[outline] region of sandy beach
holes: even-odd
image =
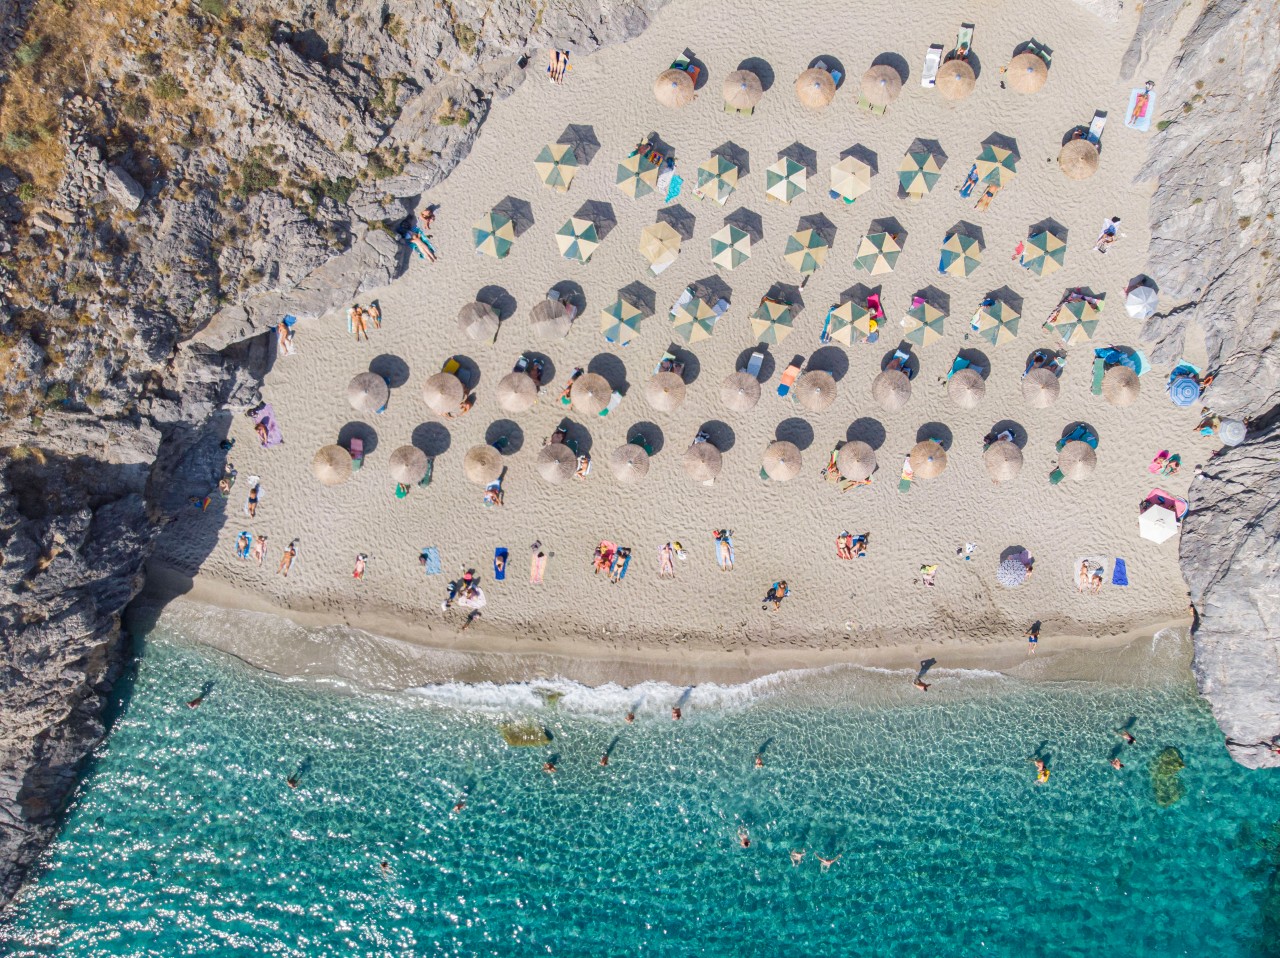
[[[228,500],[185,512],[167,534],[152,574],[199,600],[354,626],[439,648],[634,661],[695,681],[699,667],[767,669],[938,655],[1024,654],[1023,630],[1041,620],[1042,645],[1118,642],[1142,625],[1181,618],[1188,607],[1174,539],[1160,545],[1139,538],[1138,505],[1153,487],[1184,496],[1194,467],[1209,450],[1194,432],[1197,408],[1175,409],[1164,392],[1165,367],[1148,371],[1135,404],[1119,409],[1090,391],[1095,345],[1139,346],[1123,293],[1147,262],[1146,186],[1134,182],[1147,142],[1123,123],[1131,83],[1116,78],[1136,13],[1107,24],[1071,3],[809,5],[801,22],[779,23],[769,4],[672,3],[637,41],[579,59],[563,85],[548,83],[537,58],[519,90],[495,106],[470,158],[422,203],[437,205],[434,264],[415,259],[395,284],[360,296],[381,306],[382,326],[357,345],[342,314],[298,322],[295,355],[277,357],[262,392],[277,414],[284,444],[262,450],[245,416],[232,423],[237,481]],[[800,285],[782,250],[801,219],[822,214],[835,230],[828,259],[799,292],[793,333],[767,350],[759,405],[745,413],[724,408],[719,384],[757,348],[748,319],[773,284]],[[1033,349],[1062,346],[1041,324],[1066,290],[1079,285],[1107,297],[1094,342],[1069,346],[1057,403],[1035,410],[1023,401],[1020,379]],[[899,320],[919,290],[948,311],[942,341],[913,351],[920,366],[906,407],[887,413],[871,399],[871,382],[900,340]],[[675,149],[680,197],[627,198],[614,184],[617,165],[651,130]],[[930,42],[951,49],[961,22],[975,22],[976,91],[957,103],[920,86],[921,61]],[[877,344],[820,345],[824,315],[858,284],[880,289],[887,322]],[[727,287],[730,306],[709,340],[684,347],[666,315],[686,285],[713,277]],[[1017,176],[983,212],[957,191],[992,133],[1017,142]],[[532,160],[571,125],[589,126],[599,146],[564,194],[540,183]],[[566,416],[594,466],[588,479],[551,486],[535,470],[537,451]],[[470,226],[508,198],[527,203],[533,218],[504,260],[474,254]],[[817,414],[776,395],[780,373],[797,355],[838,380],[837,401]],[[476,406],[456,421],[435,416],[422,401],[423,382],[454,357],[469,374]],[[710,262],[709,239],[738,210],[758,215],[764,236],[743,266],[719,274]],[[563,340],[533,337],[528,313],[552,285],[575,282],[586,305]],[[601,335],[600,311],[636,282],[650,290],[654,309],[628,347],[609,345]],[[969,334],[969,319],[987,294],[1006,287],[1022,300],[1019,336],[997,347]],[[1056,160],[1064,135],[1107,110],[1099,172],[1083,182],[1066,178]],[[1032,225],[1051,218],[1068,231],[1064,268],[1042,277],[1020,267],[1013,252]],[[898,197],[897,166],[915,139],[936,141],[945,155],[938,185],[918,203]],[[532,409],[509,415],[498,406],[495,386],[525,351],[545,359],[547,384]],[[1084,481],[1049,484],[1057,439],[1079,422],[1098,434],[1097,470]],[[877,448],[873,484],[844,492],[818,477],[834,445],[859,438]],[[488,509],[461,469],[467,449],[505,437],[504,507]],[[583,416],[556,401],[575,366],[601,373],[624,398],[606,418]],[[561,258],[554,233],[589,200],[612,221],[588,265]],[[674,111],[654,101],[652,80],[687,48],[706,68],[705,83],[690,106]],[[1000,87],[1000,72],[1017,45],[1033,37],[1053,51],[1046,86],[1030,97]],[[725,206],[694,196],[698,166],[727,142],[750,159]],[[853,267],[860,238],[880,219],[894,218],[905,238],[896,270],[875,278]],[[903,92],[881,117],[857,107],[860,76],[883,53],[904,60]],[[807,192],[788,205],[765,201],[765,168],[793,146],[815,161]],[[960,349],[981,351],[989,367],[985,396],[975,409],[958,408],[940,382]],[[642,389],[670,344],[681,344],[687,398],[671,413],[652,409]],[[636,246],[661,211],[691,230],[675,263],[654,277]],[[982,264],[967,278],[937,273],[943,235],[959,222],[977,226],[985,247]],[[854,146],[875,156],[871,189],[850,206],[828,197],[829,168]],[[311,474],[317,448],[363,435],[367,460],[349,482],[325,488]],[[811,114],[797,104],[793,79],[818,57],[843,69],[844,81],[829,109]],[[995,486],[983,466],[982,438],[1000,422],[1025,439],[1021,474]],[[767,89],[753,117],[722,111],[722,78],[752,59]],[[411,443],[433,458],[433,481],[399,501],[387,464],[392,450]],[[463,633],[464,610],[441,611],[447,583],[464,568],[475,568],[487,600],[480,623]],[[456,314],[479,294],[507,305],[495,343],[476,343],[458,330]],[[723,472],[710,487],[689,480],[679,460],[699,429],[706,429],[724,454]],[[902,460],[920,438],[945,439],[947,470],[899,492]],[[647,477],[624,486],[608,471],[609,454],[639,432],[655,450]],[[387,411],[362,417],[347,403],[347,382],[369,369],[392,379]],[[804,452],[801,475],[785,483],[760,478],[761,453],[776,438],[794,442]],[[633,550],[627,577],[615,585],[591,571],[592,552],[602,539]],[[1035,576],[1012,590],[995,581],[1001,554],[1018,545],[1034,557]],[[1105,557],[1108,576],[1097,596],[1077,591],[1079,557]],[[839,561],[834,541],[842,531],[870,535],[866,557]],[[235,556],[240,531],[269,536],[262,566]],[[734,530],[735,569],[717,568],[712,530]],[[658,549],[675,540],[685,548],[672,579],[658,579]],[[1146,468],[1160,449],[1181,454],[1181,474],[1157,477]],[[1115,215],[1122,235],[1105,256],[1092,250],[1101,223]],[[761,596],[779,578],[792,588],[779,613],[761,612]],[[536,539],[549,555],[543,583],[530,584],[529,549]],[[444,575],[425,576],[417,559],[424,547],[438,548]],[[275,574],[283,547],[297,537],[299,555],[288,578]],[[249,476],[262,477],[256,518],[243,512]],[[506,581],[492,581],[496,547],[511,550]],[[193,545],[216,526],[219,545],[205,558]],[[1111,585],[1114,558],[1125,558],[1129,585]],[[357,553],[370,556],[363,580],[351,577]],[[937,565],[935,587],[921,585],[921,565]],[[836,27],[818,46],[811,23]]]

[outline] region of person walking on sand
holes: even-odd
[[[1025,633],[1028,643],[1028,656],[1035,654],[1038,642],[1040,628],[1038,623],[1031,626]]]
[[[286,548],[278,565],[277,572],[287,578],[291,569],[292,563],[297,554],[298,539],[294,539]]]
[[[821,872],[826,873],[833,864],[835,864],[842,856],[842,852],[833,858],[829,859],[817,856],[821,867]]]

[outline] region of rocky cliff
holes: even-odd
[[[535,3],[363,0],[338,5],[212,0],[21,0],[0,7],[0,444],[5,456],[0,483],[0,903],[7,901],[54,828],[84,757],[103,737],[102,709],[124,651],[119,613],[137,592],[153,539],[191,494],[203,495],[221,473],[226,417],[254,402],[266,352],[261,332],[284,315],[318,316],[361,290],[386,284],[407,264],[392,232],[416,207],[420,195],[465,157],[492,103],[545,64],[544,48],[572,48],[578,56],[638,34],[664,0],[539,0]]]
[[[313,317],[395,276],[406,264],[391,231],[466,154],[492,102],[542,66],[542,48],[570,47],[579,54],[638,34],[664,0],[538,0],[534,3],[358,0],[338,6],[254,0],[18,0],[0,8],[0,446],[0,581],[0,902],[6,901],[53,830],[81,762],[102,736],[101,710],[122,654],[119,613],[136,591],[151,542],[174,512],[218,477],[226,417],[254,400],[266,350],[259,334],[286,313]],[[1128,67],[1139,71],[1145,50],[1181,15],[1198,17],[1174,71],[1158,79],[1166,119],[1144,176],[1155,183],[1153,267],[1169,306],[1145,331],[1158,359],[1176,358],[1189,327],[1203,330],[1219,377],[1209,398],[1221,412],[1257,416],[1277,403],[1275,274],[1265,240],[1274,236],[1277,53],[1265,44],[1267,2],[1219,2],[1189,14],[1177,0],[1148,0]],[[1254,764],[1270,758],[1257,744],[1279,731],[1274,565],[1265,558],[1278,524],[1265,492],[1279,470],[1274,417],[1261,417],[1247,446],[1213,460],[1197,483],[1183,542],[1184,569],[1202,616],[1195,667],[1238,759]],[[1086,0],[1103,16],[1115,16],[1116,0]]]
[[[1161,120],[1140,178],[1153,184],[1150,275],[1158,279],[1166,309],[1149,320],[1142,334],[1156,363],[1171,364],[1181,356],[1188,335],[1202,335],[1215,378],[1204,399],[1217,414],[1252,420],[1246,444],[1208,459],[1191,487],[1191,508],[1181,536],[1181,566],[1198,614],[1194,668],[1199,687],[1210,703],[1233,756],[1243,764],[1280,766],[1280,755],[1268,746],[1280,732],[1280,530],[1280,271],[1276,262],[1277,216],[1280,209],[1280,50],[1275,43],[1276,7],[1270,0],[1218,0],[1199,11],[1169,72],[1157,82]],[[1178,17],[1191,15],[1184,3],[1148,2],[1125,66],[1142,81],[1141,63],[1149,43],[1159,42]]]

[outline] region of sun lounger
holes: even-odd
[[[1103,111],[1096,111],[1091,123],[1087,135],[1087,139],[1096,145],[1100,145],[1100,140],[1107,121],[1107,114]]]
[[[1001,187],[997,185],[993,184],[988,186],[982,195],[975,204],[975,209],[979,211],[986,211],[994,197],[999,191]]]
[[[921,83],[922,87],[933,88],[936,84],[936,78],[943,56],[943,48],[941,44],[933,44],[927,50],[923,65]]]
[[[723,108],[726,113],[739,116],[751,116],[754,112],[754,107],[744,108],[735,108],[725,101]]]
[[[357,471],[362,468],[364,460],[364,445],[362,439],[353,437],[350,441],[349,451],[352,459],[352,470]]]
[[[1104,375],[1106,366],[1105,361],[1099,357],[1094,359],[1093,368],[1093,375],[1091,387],[1092,394],[1097,395],[1101,395]]]
[[[953,364],[946,377],[949,382],[954,374],[962,369],[971,368],[981,376],[985,375],[986,371],[985,367],[981,367],[962,357],[958,356],[953,360]]]
[[[606,407],[600,411],[599,416],[604,417],[608,416],[620,403],[622,399],[622,394],[616,390],[611,393],[610,400]]]
[[[440,556],[438,548],[434,547],[424,547],[421,551],[421,557],[424,561],[422,563],[424,574],[429,575],[434,575],[442,573],[442,568]]]
[[[1059,452],[1064,448],[1067,443],[1074,441],[1082,441],[1086,442],[1091,446],[1096,449],[1098,444],[1098,437],[1091,432],[1088,428],[1082,425],[1077,425],[1070,434],[1057,441],[1056,448]]]
[[[959,191],[961,197],[968,198],[971,194],[974,187],[979,181],[976,168],[976,164],[973,164],[963,184]]]
[[[730,303],[723,298],[718,300],[712,307],[712,311],[718,317],[722,316],[730,307]]]
[[[743,371],[747,372],[754,377],[758,377],[762,367],[765,356],[764,351],[756,351],[751,354],[748,364]]]
[[[967,59],[971,50],[974,32],[974,24],[962,24],[957,37],[956,47],[952,54],[957,58],[962,59]]]
[[[899,492],[904,493],[909,492],[914,478],[914,473],[910,463],[910,458],[909,456],[904,459],[904,463],[900,479],[899,487]]]
[[[872,293],[867,296],[866,303],[866,307],[877,321],[882,321],[885,315],[882,306],[879,293]]]
[[[859,96],[858,102],[858,106],[876,115],[884,115],[887,109],[887,105],[880,105],[872,104],[864,94]]]
[[[494,559],[494,580],[501,581],[505,580],[506,574],[506,566],[509,556],[509,550],[503,547],[495,548]]]
[[[778,396],[785,398],[790,395],[791,389],[799,375],[801,371],[801,366],[793,361],[784,371],[777,389]]]
[[[1136,88],[1131,90],[1125,116],[1125,126],[1143,132],[1149,132],[1156,105],[1156,94],[1154,89]],[[1141,109],[1139,109],[1139,97],[1146,94],[1146,100]]]
[[[674,372],[678,375],[683,375],[684,368],[684,364],[677,361],[676,355],[674,351],[669,349],[660,360],[658,364],[654,367],[653,374],[656,375],[661,372]]]
[[[1060,468],[1055,468],[1049,475],[1049,481],[1051,485],[1056,485],[1062,482],[1065,477],[1065,475]]]

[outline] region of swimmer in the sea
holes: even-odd
[[[633,724],[635,720],[635,716],[633,712],[628,712],[625,717],[625,721],[629,724]]]
[[[599,764],[603,767],[607,767],[609,762],[609,752],[603,753]]]
[[[1118,758],[1112,758],[1110,761],[1111,766],[1116,770],[1120,770],[1125,767]]]
[[[1132,745],[1136,744],[1136,738],[1126,729],[1121,728],[1116,730],[1118,735],[1124,740],[1126,744]]]
[[[829,870],[830,866],[837,862],[842,857],[842,853],[838,854],[834,858],[828,859],[817,856],[821,866],[821,871],[825,873]]]
[[[795,867],[802,863],[806,854],[806,850],[790,850],[790,859],[793,867]]]
[[[1047,782],[1050,776],[1050,771],[1047,767],[1046,763],[1040,758],[1033,759],[1037,772],[1037,782],[1042,784]]]
[[[543,771],[548,774],[554,774],[557,770],[555,763],[549,760],[541,767]]]
[[[738,839],[741,847],[746,848],[750,847],[750,840],[748,832],[746,828],[740,828],[738,831]]]
[[[754,767],[758,769],[764,767],[764,763],[763,756],[757,753],[754,760]]]
[[[682,717],[682,713],[681,709],[677,706],[673,706],[672,711],[671,709],[672,720],[680,720]]]

